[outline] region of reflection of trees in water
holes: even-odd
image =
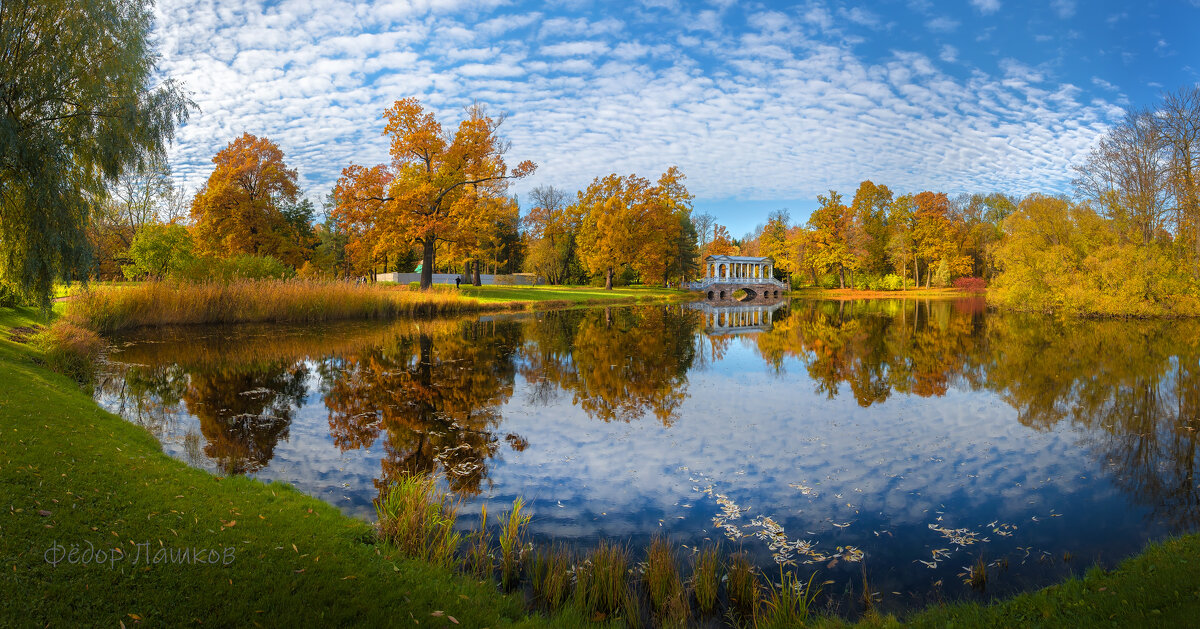
[[[942,396],[952,383],[995,392],[1016,410],[1020,423],[1044,431],[1066,421],[1082,430],[1084,442],[1109,469],[1120,488],[1178,529],[1200,526],[1200,491],[1195,474],[1200,413],[1200,325],[1193,321],[1079,321],[1067,323],[1040,316],[994,313],[985,317],[976,303],[897,301],[883,302],[793,302],[791,316],[775,322],[774,331],[757,336],[758,349],[768,363],[782,370],[785,356],[803,363],[818,390],[833,398],[845,384],[862,407],[886,400],[892,391],[927,396]]]
[[[1197,486],[1197,432],[1200,428],[1200,329],[1196,321],[1090,321],[1063,323],[1040,317],[1013,315],[988,319],[987,387],[997,392],[1016,409],[1022,424],[1046,430],[1065,420],[1083,429],[1085,443],[1106,466],[1121,489],[1176,529],[1200,526],[1200,490]]]
[[[404,473],[444,471],[454,492],[477,494],[488,473],[487,460],[496,454],[498,438],[492,432],[501,419],[500,408],[512,395],[515,369],[513,360],[520,342],[520,326],[513,322],[474,322],[462,322],[450,333],[399,334],[379,346],[324,361],[320,367],[332,438],[342,451],[369,446],[382,432],[384,452],[381,477],[375,482],[382,487]],[[510,434],[508,441],[514,448],[526,445],[522,437]]]
[[[188,385],[182,396],[188,411],[199,420],[201,433],[206,441],[203,451],[224,473],[237,474],[257,471],[268,464],[280,439],[286,439],[294,410],[303,403],[307,389],[308,368],[302,363],[285,362],[244,371],[236,369],[220,370],[198,370],[188,373]]]
[[[769,364],[781,371],[787,356],[799,360],[817,385],[817,390],[832,399],[843,384],[848,385],[856,401],[863,407],[885,401],[893,391],[928,396],[944,394],[952,378],[961,371],[964,355],[972,351],[974,317],[955,312],[948,302],[915,301],[822,302],[793,302],[790,315],[775,322],[773,330],[757,336],[756,341],[760,353]]]
[[[148,428],[160,438],[169,430],[172,419],[182,404],[188,413],[196,417],[200,425],[200,435],[193,433],[184,436],[185,451],[190,460],[199,458],[200,452],[213,461],[222,472],[230,474],[255,472],[268,464],[279,440],[286,438],[294,409],[302,403],[306,390],[307,368],[302,364],[284,361],[265,364],[210,366],[183,366],[179,363],[114,365],[118,373],[101,379],[99,391],[102,395],[112,395],[118,402],[113,411]],[[197,442],[201,434],[204,440],[203,447]]]
[[[543,313],[527,324],[525,347],[521,369],[522,376],[532,384],[534,401],[546,401],[554,398],[559,390],[572,392],[572,401],[592,417],[606,421],[631,421],[652,414],[668,427],[676,420],[679,407],[687,396],[687,374],[696,355],[695,332],[700,318],[695,312],[678,306],[657,306],[640,308],[609,308]]]

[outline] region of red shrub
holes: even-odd
[[[959,290],[975,292],[980,292],[984,291],[986,287],[986,283],[984,279],[979,277],[960,277],[953,280],[953,287]]]

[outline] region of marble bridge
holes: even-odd
[[[700,281],[686,283],[685,288],[702,292],[708,301],[717,302],[755,302],[762,303],[776,301],[786,293],[787,285],[773,278],[773,259],[765,257],[711,255],[704,258],[704,276]],[[738,299],[734,299],[733,294],[740,290],[745,291],[745,295]]]

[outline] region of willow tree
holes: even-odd
[[[48,304],[54,280],[77,278],[88,265],[91,249],[86,231],[93,208],[106,197],[106,187],[127,172],[146,166],[153,156],[162,154],[177,125],[185,121],[192,106],[180,86],[169,80],[156,84],[156,55],[151,35],[153,23],[151,3],[143,0],[4,0],[0,5],[0,286]]]
[[[389,165],[370,168],[352,165],[344,170],[334,192],[337,204],[333,215],[342,227],[377,248],[404,242],[420,245],[422,249],[421,288],[431,287],[436,247],[439,242],[478,241],[480,233],[494,223],[488,209],[503,206],[483,201],[504,197],[509,181],[531,175],[537,167],[532,161],[523,161],[510,171],[504,160],[509,144],[497,134],[503,119],[490,118],[479,105],[472,106],[453,134],[447,133],[431,112],[427,112],[415,97],[397,101],[383,113],[386,121],[384,132],[391,140]]]

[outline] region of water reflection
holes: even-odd
[[[1193,321],[1063,321],[987,312],[981,300],[803,301],[769,307],[656,306],[582,309],[448,321],[337,325],[318,329],[262,327],[154,332],[124,339],[96,390],[101,404],[155,431],[169,452],[216,471],[282,479],[364,517],[380,487],[405,471],[438,471],[473,509],[486,500],[532,499],[538,536],[582,541],[613,535],[636,543],[663,529],[690,545],[732,534],[753,551],[758,528],[842,563],[823,567],[826,577],[852,584],[858,573],[838,547],[863,550],[877,589],[928,598],[976,556],[1011,557],[1014,565],[990,594],[1044,583],[1072,567],[1028,558],[1069,550],[1081,565],[1135,551],[1147,539],[1200,526],[1200,488],[1195,474],[1200,406],[1200,323]],[[978,535],[969,547],[948,543],[959,528]],[[747,511],[742,519],[728,518],[730,504]],[[764,542],[758,559],[771,562]]]

